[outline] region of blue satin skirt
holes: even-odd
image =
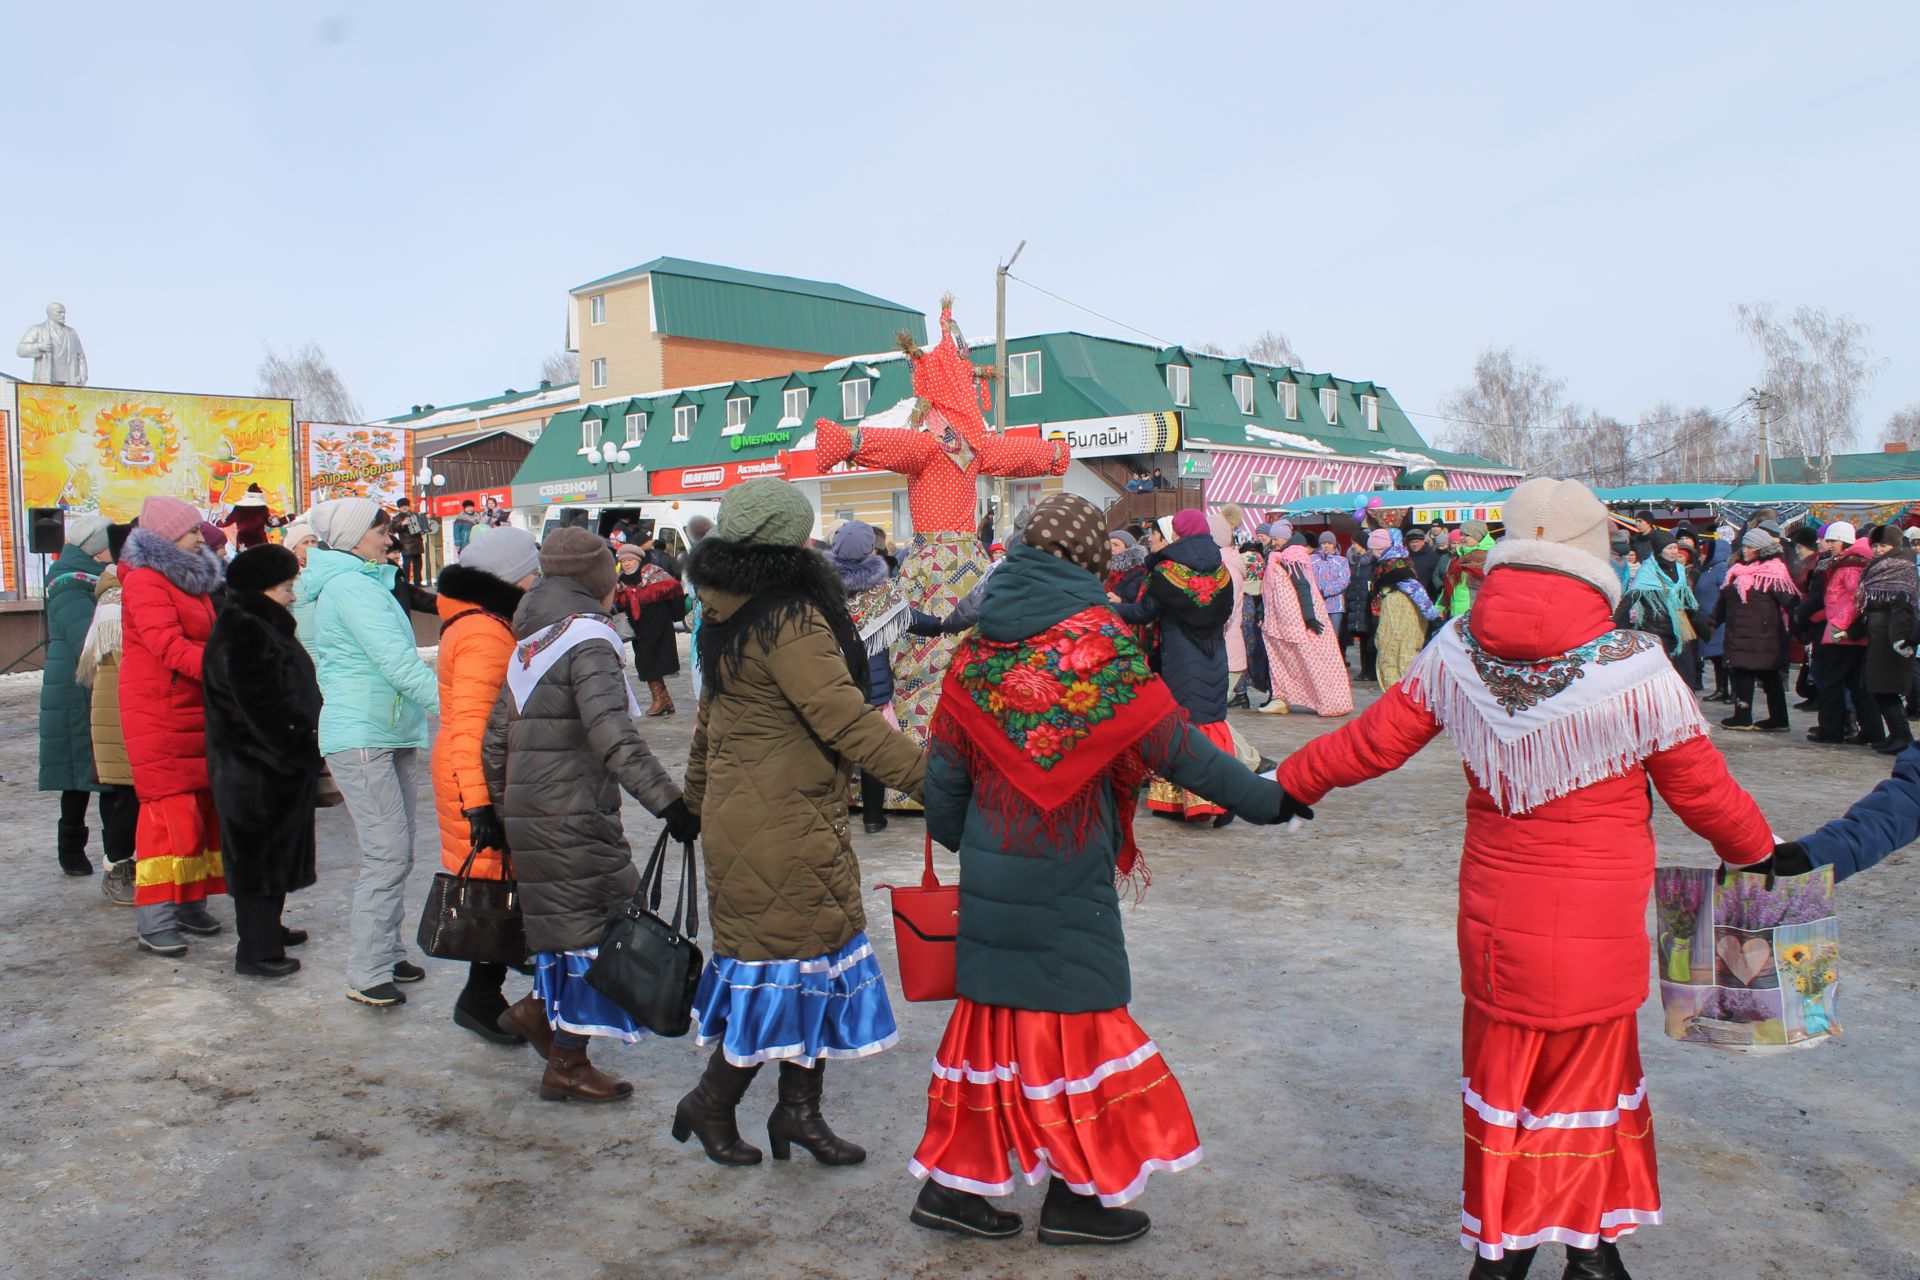
[[[560,952],[537,952],[532,955],[535,966],[533,993],[542,1001],[550,1027],[579,1035],[607,1037],[630,1043],[649,1033],[621,1009],[588,983],[584,977],[597,955],[597,948]]]
[[[822,1059],[857,1059],[880,1053],[897,1043],[898,1032],[880,969],[865,933],[858,933],[838,950],[813,959],[754,962],[718,956],[710,958],[696,992],[693,1011],[700,1046],[721,1042],[726,1059],[735,1066],[748,1067],[771,1061],[792,1061],[809,1068]]]

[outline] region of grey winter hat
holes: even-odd
[[[1741,543],[1742,547],[1760,551],[1768,550],[1775,547],[1777,543],[1773,536],[1761,529],[1757,528],[1750,530],[1742,536]]]
[[[65,541],[90,555],[95,555],[107,549],[109,521],[97,513],[87,513],[68,518],[65,525]]]
[[[381,507],[375,500],[363,498],[344,498],[324,501],[315,505],[309,514],[307,522],[317,536],[328,548],[341,551],[350,551],[380,519]]]
[[[1114,530],[1109,535],[1110,539],[1119,540],[1125,548],[1130,549],[1138,547],[1138,540],[1130,533],[1124,530]]]
[[[575,526],[564,526],[549,534],[539,550],[539,564],[542,574],[548,578],[567,578],[579,583],[593,598],[603,599],[613,591],[617,577],[615,558],[607,542],[587,529]]]
[[[761,477],[736,486],[727,492],[720,505],[716,533],[725,541],[796,547],[807,545],[815,520],[813,508],[804,494],[792,483],[773,477]]]
[[[533,533],[518,528],[504,527],[477,529],[459,556],[458,563],[463,567],[487,573],[507,583],[517,585],[520,581],[540,569],[540,550]]]
[[[842,524],[834,533],[831,540],[831,554],[835,560],[845,563],[856,563],[875,553],[877,546],[877,532],[873,527],[857,520],[849,520]]]

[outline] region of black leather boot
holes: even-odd
[[[886,787],[877,777],[872,777],[863,772],[860,785],[863,828],[866,833],[873,834],[886,830],[888,823],[885,807]]]
[[[1600,1251],[1611,1269],[1608,1273],[1610,1280],[1632,1280],[1621,1259],[1620,1252],[1617,1244],[1612,1242],[1603,1242],[1599,1247]]]
[[[1499,1259],[1477,1258],[1468,1276],[1468,1280],[1516,1280],[1527,1275],[1535,1256],[1536,1249],[1509,1250]]]
[[[1075,1194],[1061,1179],[1051,1178],[1042,1209],[1037,1237],[1040,1243],[1051,1245],[1109,1245],[1126,1243],[1144,1236],[1150,1228],[1150,1216],[1138,1210],[1103,1206],[1096,1196]]]
[[[1020,1215],[999,1211],[983,1196],[942,1186],[929,1179],[922,1187],[910,1216],[912,1223],[929,1229],[946,1231],[988,1239],[1011,1238],[1021,1232],[1023,1225]]]
[[[726,1061],[723,1046],[717,1044],[706,1068],[693,1090],[682,1098],[676,1108],[670,1135],[683,1144],[690,1135],[697,1135],[709,1160],[725,1165],[740,1166],[759,1164],[763,1153],[741,1139],[735,1112],[760,1067],[737,1068]]]
[[[60,869],[68,876],[80,877],[94,874],[95,869],[85,851],[90,830],[82,823],[61,820],[57,825],[57,852]]]
[[[867,1153],[862,1147],[838,1137],[823,1119],[820,1106],[824,1081],[824,1061],[809,1069],[790,1062],[781,1062],[778,1081],[779,1101],[768,1119],[768,1135],[773,1159],[789,1159],[791,1145],[797,1144],[810,1152],[819,1163],[830,1165],[852,1165],[864,1161]]]
[[[1584,1249],[1567,1246],[1567,1264],[1561,1280],[1611,1280],[1616,1274],[1607,1255],[1602,1248]]]

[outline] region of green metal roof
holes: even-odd
[[[903,329],[924,344],[927,330],[924,316],[913,308],[838,284],[762,273],[664,256],[574,288],[574,294],[644,276],[652,277],[652,306],[657,332],[672,336],[807,351],[847,353],[881,350],[893,344],[895,335]]]
[[[1833,455],[1830,480],[1836,482],[1866,482],[1920,478],[1920,451],[1843,454]],[[1815,468],[1803,458],[1798,456],[1772,459],[1771,468],[1774,480],[1789,483],[1805,483],[1815,479]]]
[[[479,411],[575,387],[578,383],[570,383],[557,386],[546,386],[524,391],[509,389],[502,394],[464,403],[445,405],[426,405],[415,411],[381,420],[381,425],[405,423],[451,411]]]

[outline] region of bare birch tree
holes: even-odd
[[[1920,403],[1892,414],[1884,426],[1881,435],[1881,443],[1905,443],[1911,448],[1920,448]]]
[[[1636,483],[1740,483],[1751,479],[1754,471],[1755,441],[1745,420],[1730,420],[1701,405],[1681,409],[1664,402],[1647,411],[1641,418]]]
[[[310,342],[283,354],[270,347],[257,370],[257,391],[263,395],[294,400],[295,421],[311,422],[359,423],[365,421],[361,408],[324,352],[317,344]]]
[[[1769,303],[1738,304],[1734,310],[1740,325],[1760,353],[1764,365],[1760,387],[1768,396],[1768,427],[1770,438],[1805,458],[1813,475],[1823,481],[1830,475],[1832,453],[1845,450],[1856,439],[1859,399],[1885,362],[1875,360],[1866,342],[1867,330],[1850,317],[1803,305],[1785,320],[1778,319]]]
[[[1532,474],[1540,473],[1544,464],[1560,459],[1558,445],[1546,438],[1552,426],[1563,423],[1564,380],[1554,378],[1539,363],[1519,356],[1510,347],[1485,350],[1475,363],[1472,382],[1443,401],[1440,407],[1448,422],[1441,432],[1443,447],[1480,454]]]
[[[576,351],[561,350],[549,354],[541,361],[540,378],[553,386],[561,386],[579,381],[579,360]]]
[[[1266,329],[1252,339],[1246,349],[1246,359],[1265,364],[1293,368],[1301,368],[1301,362],[1286,333],[1273,329]]]

